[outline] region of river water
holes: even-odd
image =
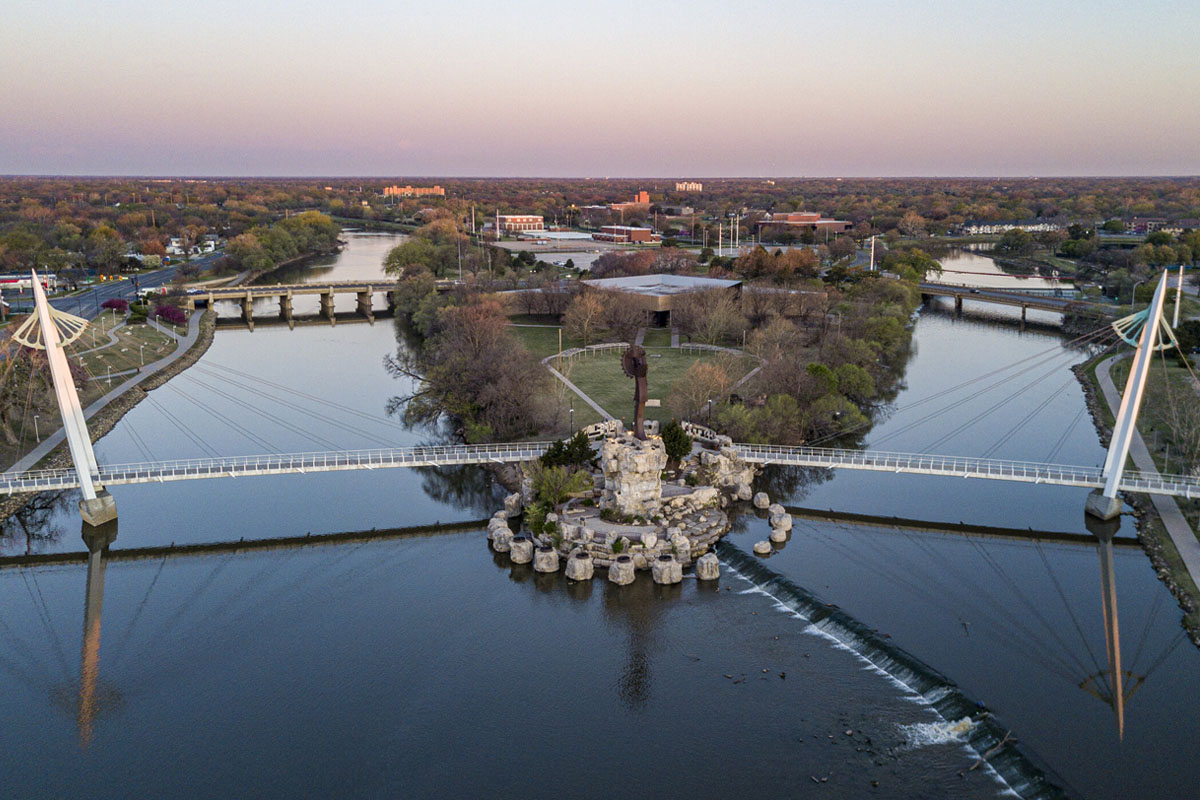
[[[957,714],[977,701],[1018,738],[1026,759],[1001,770],[1014,786],[1039,767],[1068,792],[1086,797],[1190,796],[1200,657],[1181,635],[1178,610],[1123,522],[1111,550],[1126,685],[1122,732],[1111,696],[1101,592],[1102,549],[1085,537],[1082,489],[867,473],[764,476],[764,485],[787,506],[921,520],[924,524],[798,518],[791,540],[764,563],[743,556],[768,531],[763,519],[743,514],[722,553],[727,567],[719,586],[575,585],[510,566],[490,554],[477,527],[504,494],[480,468],[299,475],[116,487],[120,529],[109,557],[87,570],[81,563],[0,569],[0,707],[5,713],[0,752],[8,796],[537,796],[684,795],[992,797],[1005,788],[996,775],[977,769]],[[407,430],[383,412],[388,399],[413,389],[385,375],[381,360],[398,346],[390,319],[371,324],[223,327],[201,362],[152,393],[97,444],[105,462],[357,447],[430,441],[434,433]],[[1104,455],[1068,368],[1084,351],[1065,347],[1054,317],[1033,312],[1023,329],[1009,313],[968,305],[960,319],[949,304],[924,308],[915,327],[914,352],[892,410],[866,437],[873,449],[954,453],[1077,464],[1097,464]],[[5,555],[83,551],[73,497],[45,499],[3,530]],[[342,254],[268,281],[372,279],[395,236],[351,234]],[[321,544],[138,555],[138,548],[350,533]],[[992,262],[967,255],[945,263],[982,271]],[[949,533],[938,522],[1009,530]],[[454,522],[463,528],[415,531],[393,529]],[[1046,533],[1036,540],[1013,535],[1029,528]]]

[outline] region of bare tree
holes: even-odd
[[[687,292],[676,297],[672,311],[672,319],[682,332],[712,345],[724,339],[737,337],[747,326],[746,318],[742,316],[735,296],[726,289]]]
[[[574,297],[565,311],[563,321],[564,328],[569,337],[583,340],[584,346],[590,345],[603,328],[607,310],[603,297],[598,292],[586,291]]]

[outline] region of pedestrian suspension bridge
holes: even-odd
[[[116,517],[115,503],[104,487],[173,481],[339,471],[519,462],[539,456],[550,443],[546,442],[476,445],[418,446],[236,456],[222,456],[101,465],[97,462],[62,348],[81,335],[87,322],[50,307],[34,275],[37,310],[13,336],[28,347],[46,350],[74,467],[0,474],[0,495],[80,488],[83,498],[79,506],[85,521],[97,526]],[[803,447],[733,444],[741,456],[752,463],[912,474],[1091,488],[1087,511],[1106,520],[1120,514],[1119,491],[1141,492],[1193,498],[1200,497],[1200,477],[1125,470],[1152,356],[1176,342],[1170,326],[1162,319],[1167,278],[1164,273],[1149,309],[1073,340],[1067,345],[1109,349],[1124,341],[1137,348],[1104,467],[1062,465],[1052,460],[1071,430],[1067,429],[1043,462],[992,458],[994,452],[1018,433],[1047,401],[977,457],[821,447],[821,439]],[[888,434],[895,435],[978,397],[1000,397],[985,414],[1012,402],[1049,376],[1061,377],[1066,358],[1078,358],[1078,351],[1058,346],[1024,364],[1009,365],[955,387],[972,393]],[[238,385],[257,378],[228,367],[198,364],[190,370]],[[968,429],[970,421],[942,435],[930,446],[931,450]],[[177,418],[173,421],[195,442],[198,438]],[[1075,380],[1072,375],[1049,399],[1066,390]],[[937,398],[931,397],[913,402],[900,413]],[[254,441],[268,444],[249,430],[236,425]],[[337,404],[304,395],[329,407]],[[1082,409],[1070,426],[1077,424],[1087,409]],[[257,411],[249,402],[242,406]]]

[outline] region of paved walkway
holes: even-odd
[[[644,340],[646,333],[646,327],[641,327],[643,328],[639,328],[636,334],[634,344],[638,346],[643,346]]]
[[[72,357],[78,357],[98,350],[105,349],[120,342],[115,332],[125,325],[125,321],[122,321],[106,331],[109,337],[109,341],[105,343],[97,345],[89,349],[73,353],[68,354]]]
[[[84,409],[85,418],[90,419],[110,402],[180,358],[188,351],[198,338],[202,313],[194,313],[189,322],[187,334],[179,339],[179,345],[174,352],[157,361],[150,363],[140,372],[111,390]],[[27,471],[35,465],[65,439],[65,431],[60,427],[56,432],[46,438],[32,450],[4,472],[10,473]],[[166,334],[169,330],[159,327]]]
[[[680,348],[680,338],[679,329],[676,327],[671,327],[671,342],[670,346],[673,348]]]
[[[572,391],[576,393],[582,400],[600,414],[604,421],[609,421],[615,418],[606,411],[560,372],[550,365],[550,360],[555,356],[551,356],[543,362],[547,369],[559,380]]]
[[[1200,541],[1179,508],[1175,498],[1151,493],[1150,498],[1193,581],[1200,587]],[[1110,367],[1122,355],[1117,355],[1104,360],[1096,369],[1098,380],[1106,401],[1115,417],[1119,408],[1121,397],[1110,375]],[[1136,468],[1142,472],[1157,473],[1157,468],[1139,432],[1135,429],[1130,450]]]

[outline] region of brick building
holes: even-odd
[[[768,215],[758,222],[759,227],[775,226],[808,228],[814,231],[828,231],[834,233],[841,233],[849,230],[852,224],[848,221],[824,218],[818,212],[782,212]]]
[[[431,187],[415,187],[408,185],[402,187],[395,185],[383,188],[383,195],[386,197],[408,197],[431,196],[445,196],[445,189],[439,185],[435,185]]]
[[[653,232],[651,228],[619,225],[608,225],[601,227],[600,231],[591,235],[594,240],[618,243],[641,243],[646,244],[660,242],[661,236]]]
[[[518,233],[532,231],[545,231],[544,218],[540,215],[506,215],[496,214],[496,230],[501,233]]]
[[[650,205],[650,197],[648,191],[639,191],[635,196],[634,200],[630,202],[612,203],[609,210],[618,213],[648,213]]]

